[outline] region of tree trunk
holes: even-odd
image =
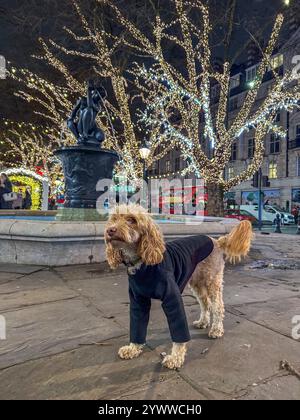
[[[208,216],[223,217],[224,215],[224,191],[222,187],[216,184],[209,184],[208,182],[207,187],[208,198],[207,205],[207,212]]]

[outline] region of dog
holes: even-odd
[[[181,294],[188,282],[191,289],[200,306],[200,318],[192,323],[197,328],[204,329],[209,327],[209,338],[218,338],[224,335],[223,320],[224,316],[223,291],[223,275],[225,263],[224,256],[232,262],[239,260],[248,254],[250,248],[252,236],[252,224],[248,221],[242,221],[227,235],[214,239],[204,235],[197,235],[176,240],[165,243],[159,228],[150,215],[143,207],[131,204],[117,206],[110,215],[104,234],[106,249],[107,262],[113,270],[123,263],[127,267],[129,282],[130,312],[130,344],[120,348],[118,352],[119,357],[123,359],[131,359],[139,356],[142,352],[145,344],[151,304],[151,299],[158,299],[162,301],[162,307],[166,315],[173,343],[171,354],[165,356],[162,361],[163,366],[172,369],[178,369],[183,365],[190,336]]]

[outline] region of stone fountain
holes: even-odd
[[[99,88],[95,87],[93,81],[88,81],[87,96],[79,99],[67,121],[67,125],[77,140],[77,144],[73,146],[67,146],[56,149],[55,154],[61,159],[65,180],[65,200],[64,207],[57,215],[57,220],[98,220],[102,217],[96,210],[97,199],[101,195],[101,191],[96,190],[97,183],[102,179],[112,179],[113,175],[113,167],[118,160],[118,156],[115,152],[101,148],[104,137],[103,131],[97,126],[96,117],[101,108],[101,103],[103,99]]]

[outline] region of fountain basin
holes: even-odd
[[[105,253],[104,232],[105,222],[78,222],[72,221],[68,222],[43,220],[3,219],[0,218],[0,263],[28,264],[33,265],[58,266],[102,262],[106,260]],[[234,219],[216,219],[210,218],[209,221],[186,223],[164,221],[160,226],[166,240],[198,234],[205,234],[215,236],[228,233],[238,222]]]

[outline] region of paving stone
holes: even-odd
[[[0,272],[0,287],[2,284],[6,284],[20,277],[20,274],[14,273],[12,273]]]
[[[9,291],[6,293],[0,291],[0,313],[34,305],[36,305],[68,299],[70,299],[75,297],[79,295],[65,287],[57,287],[46,287],[41,289],[21,290],[20,289],[16,290]]]
[[[296,240],[291,250],[289,235],[263,237],[257,234],[250,256],[240,264],[234,265],[226,264],[224,294],[226,308],[225,321],[225,335],[221,340],[208,339],[208,330],[193,329],[192,321],[199,318],[199,306],[187,287],[183,297],[192,339],[188,346],[188,352],[185,365],[179,372],[169,371],[161,366],[161,352],[169,352],[172,344],[166,319],[159,302],[154,301],[152,305],[145,352],[140,358],[129,361],[121,361],[117,355],[118,348],[129,341],[129,311],[128,282],[125,267],[112,272],[106,263],[52,268],[25,266],[0,265],[0,312],[7,320],[7,340],[0,340],[0,399],[150,399],[154,400],[181,399],[300,399],[299,380],[294,376],[279,369],[280,360],[286,359],[300,370],[299,341],[291,338],[292,318],[300,312],[300,270],[248,269],[255,259],[269,259],[298,258],[300,241]]]
[[[29,274],[45,268],[44,266],[32,265],[12,264],[7,264],[1,263],[0,266],[0,272],[7,273],[27,274]]]
[[[258,302],[247,305],[233,305],[232,309],[237,311],[236,313],[240,314],[248,319],[289,337],[292,337],[292,328],[296,326],[292,321],[295,316],[300,316],[300,296],[297,297],[283,298],[274,301],[272,300],[265,302]],[[227,309],[231,311],[231,308]]]
[[[257,383],[278,373],[280,360],[289,360],[291,364],[295,364],[299,362],[299,349],[300,343],[263,327],[236,316],[227,313],[225,320],[225,334],[222,339],[205,341],[205,344],[208,350],[204,355],[199,354],[202,347],[202,340],[193,340],[184,366],[181,371],[199,385],[205,386],[210,390],[215,390],[230,395],[237,393],[240,389],[244,389],[254,383]]]
[[[117,325],[113,320],[104,318],[102,314],[97,311],[93,313],[80,298],[74,298],[50,303],[46,303],[8,312],[2,312],[6,319],[7,338],[0,341],[0,368],[15,364],[19,364],[27,360],[43,357],[43,356],[57,353],[71,349],[83,344],[96,343],[106,339],[124,334],[124,330]]]
[[[156,353],[146,350],[144,354],[138,359],[126,361],[118,358],[117,351],[123,341],[118,340],[111,340],[103,345],[98,345],[85,346],[77,350],[25,363],[21,366],[13,367],[0,371],[0,396],[4,399],[17,399],[21,398],[28,399],[60,399],[110,399],[127,398],[139,392],[151,399],[151,395],[156,395],[158,385],[175,377],[176,373],[165,369],[161,367],[159,358]],[[181,392],[188,388],[187,392],[191,393],[190,385],[183,384],[186,388],[181,388]]]
[[[260,384],[256,384],[248,388],[248,389],[241,393],[241,396],[235,399],[248,400],[300,400],[300,381],[295,377],[290,375],[288,376],[284,376],[276,377],[271,379],[265,383]]]

